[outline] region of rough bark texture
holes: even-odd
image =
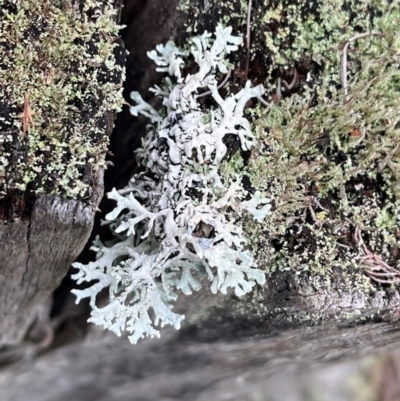
[[[101,95],[101,87],[91,104],[85,91],[88,86],[86,81],[77,91],[87,99],[75,107],[72,100],[65,97],[57,98],[59,92],[74,79],[79,68],[97,73],[103,60],[100,54],[95,67],[83,65],[87,60],[91,60],[81,48],[81,55],[69,54],[70,60],[60,51],[62,61],[53,66],[53,75],[44,82],[39,81],[57,57],[47,43],[49,39],[63,40],[61,33],[67,24],[72,30],[83,21],[88,19],[94,10],[72,2],[70,6],[75,12],[66,5],[48,2],[9,2],[5,0],[1,5],[0,25],[4,32],[10,32],[8,22],[19,11],[19,18],[15,24],[17,31],[23,34],[31,55],[22,59],[31,65],[23,69],[17,52],[10,43],[0,49],[4,62],[0,72],[8,77],[1,83],[11,90],[29,92],[39,82],[44,94],[37,94],[37,98],[44,100],[54,95],[56,100],[50,102],[60,115],[66,110],[74,110],[68,121],[71,128],[79,120],[83,124],[73,132],[88,142],[84,160],[77,163],[81,168],[77,176],[73,174],[74,166],[70,159],[75,154],[68,147],[75,139],[68,130],[55,128],[49,108],[37,100],[29,106],[29,96],[25,96],[24,108],[16,111],[6,101],[2,102],[0,113],[1,168],[8,171],[2,173],[0,203],[0,346],[19,345],[31,331],[37,344],[47,344],[53,336],[48,322],[51,306],[50,297],[65,276],[71,264],[83,250],[92,230],[95,214],[104,192],[103,167],[96,166],[96,160],[105,163],[106,145],[93,156],[94,148],[98,143],[108,143],[114,124],[115,114],[112,110],[116,110],[121,102],[120,90],[125,53],[121,39],[114,34],[114,41],[108,48],[115,51],[115,65],[119,72],[112,78],[104,69],[105,78],[116,81],[113,91],[107,90],[107,98],[115,97],[115,105],[107,107],[92,119],[105,103]],[[58,170],[69,173],[73,186],[81,179],[87,184],[87,191],[78,195],[68,194],[70,184],[57,178]],[[54,184],[48,186],[44,185],[38,191],[38,182],[29,182],[29,168],[35,165],[36,157],[41,160],[40,174]],[[55,143],[59,153],[41,154],[35,147],[35,135],[41,135],[43,152],[51,151],[45,140]],[[64,39],[65,47],[86,42],[75,33]],[[36,125],[26,126],[30,108],[35,109]],[[97,12],[101,13],[112,6],[106,2],[98,2]],[[15,63],[19,69],[13,76],[8,75],[10,68],[9,63]],[[61,158],[58,167],[51,164],[51,155]],[[95,36],[88,44],[106,43]],[[120,10],[123,6],[121,0],[115,0],[115,9]],[[21,78],[24,70],[35,75],[31,80],[28,74]],[[55,89],[51,85],[61,79],[61,85]],[[98,50],[95,46],[88,50],[94,55]],[[102,29],[91,25],[91,32]],[[108,24],[113,27],[117,23],[109,19]],[[34,23],[45,20],[38,28]],[[56,13],[61,13],[64,18],[58,18]],[[93,140],[93,150],[88,144]],[[77,149],[82,150],[84,146],[78,145]],[[118,12],[111,17],[116,20]],[[63,151],[69,156],[61,157]],[[91,84],[98,81],[93,77]],[[92,108],[89,114],[86,108]]]
[[[98,178],[96,189],[97,194],[90,204],[81,201],[69,200],[64,200],[58,197],[46,196],[41,196],[35,201],[31,215],[10,223],[0,223],[0,233],[2,245],[0,249],[0,345],[17,343],[22,340],[29,326],[35,318],[35,309],[43,303],[60,284],[71,264],[81,252],[90,235],[97,207],[103,194],[103,179],[102,174]]]
[[[346,324],[330,324],[299,329],[287,329],[278,334],[257,326],[257,322],[248,320],[246,328],[240,325],[233,316],[221,316],[208,306],[219,300],[205,293],[182,300],[182,304],[190,305],[190,310],[181,305],[181,311],[186,313],[188,323],[191,319],[193,324],[179,332],[169,329],[163,330],[161,339],[149,339],[132,346],[125,337],[120,339],[93,327],[83,342],[67,344],[44,355],[31,363],[21,362],[0,373],[0,391],[6,401],[66,401],[72,399],[76,401],[98,400],[141,401],[166,400],[204,401],[208,400],[253,401],[257,394],[269,394],[271,379],[283,374],[293,376],[323,368],[328,364],[332,365],[338,361],[361,356],[378,351],[391,351],[400,340],[399,324],[379,323],[353,326]],[[195,324],[196,315],[203,306],[213,317],[213,324]]]
[[[187,316],[179,333],[170,328],[162,330],[162,339],[147,339],[132,347],[125,338],[120,339],[86,324],[87,310],[73,306],[74,298],[61,290],[55,300],[62,305],[56,312],[56,334],[52,348],[33,361],[26,360],[30,353],[21,354],[25,359],[0,372],[0,393],[5,401],[57,401],[116,400],[122,401],[169,400],[250,400],[263,389],[270,378],[279,373],[306,370],[321,364],[362,356],[372,352],[390,349],[400,344],[400,336],[397,310],[400,305],[399,291],[381,287],[362,296],[351,287],[354,277],[343,271],[335,271],[335,286],[317,292],[310,278],[295,271],[277,271],[270,274],[266,285],[242,299],[211,295],[206,284],[199,293],[179,299],[176,310]],[[0,344],[21,341],[31,320],[33,309],[50,295],[84,245],[90,232],[96,201],[90,206],[43,197],[34,204],[31,217],[3,226],[2,247],[0,252]],[[123,36],[130,54],[127,69],[126,99],[131,90],[138,90],[146,96],[146,90],[157,78],[145,53],[168,38],[185,36],[180,13],[176,11],[177,0],[126,1],[122,22],[127,25]],[[145,120],[134,121],[125,107],[112,138],[114,168],[106,173],[106,189],[123,186],[136,166],[131,152],[138,146]],[[212,2],[199,2],[203,11],[208,11]],[[203,15],[200,22],[205,26],[212,24]],[[72,284],[65,282],[63,288],[69,290]],[[9,362],[10,358],[4,357],[0,362]],[[110,208],[106,201],[103,212]],[[214,21],[220,17],[213,15]]]

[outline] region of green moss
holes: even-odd
[[[387,31],[387,27],[394,26],[398,11],[398,3],[385,0],[366,1],[320,0],[313,1],[301,0],[269,0],[261,2],[253,1],[251,16],[251,57],[249,78],[256,84],[261,83],[266,87],[268,93],[272,96],[277,86],[277,79],[281,78],[290,82],[293,76],[293,67],[296,67],[299,74],[305,76],[309,72],[313,78],[324,76],[332,84],[340,84],[340,75],[338,65],[343,47],[347,40],[358,33],[373,30]],[[188,37],[205,30],[212,31],[217,22],[221,21],[226,25],[232,26],[235,33],[241,33],[246,39],[248,0],[206,1],[203,6],[199,6],[199,2],[194,0],[180,0],[177,7],[183,14],[189,32],[177,40],[184,43]],[[234,54],[237,78],[245,79],[244,73],[246,54],[244,46],[242,54]],[[357,47],[372,48],[381,46],[378,39],[373,38],[358,42]],[[392,16],[387,18],[388,13]],[[394,32],[390,34],[395,37]]]
[[[272,103],[270,107],[252,103],[246,111],[253,119],[253,127],[259,138],[258,145],[249,153],[228,147],[228,156],[220,169],[224,180],[242,179],[245,188],[251,193],[258,191],[271,199],[272,212],[261,225],[249,215],[243,216],[243,226],[259,266],[268,274],[266,286],[242,301],[229,299],[221,306],[222,314],[245,319],[258,316],[262,322],[275,322],[267,331],[294,321],[307,325],[329,322],[333,316],[343,322],[364,322],[386,318],[392,301],[394,284],[383,287],[369,277],[363,264],[365,252],[356,236],[356,228],[360,230],[367,249],[396,269],[400,263],[400,145],[400,69],[400,40],[397,32],[400,21],[400,1],[290,0],[275,1],[253,2],[251,22],[251,56],[249,74],[245,75],[246,47],[231,60],[234,67],[227,89],[233,93],[239,91],[247,79],[266,88],[265,100]],[[196,1],[182,0],[180,4],[190,31],[211,31],[220,19],[245,38],[248,0],[205,1],[203,8],[195,7]],[[340,72],[344,45],[353,36],[371,31],[381,32],[383,36],[371,36],[352,42],[349,47],[347,68],[349,98],[345,99]],[[282,98],[274,96],[279,80],[290,82],[296,68],[298,79],[291,89],[282,88]],[[361,310],[353,310],[358,301]],[[313,313],[299,313],[302,308]]]
[[[93,182],[100,169],[106,167],[105,157],[110,129],[109,114],[120,110],[122,103],[121,85],[124,78],[123,66],[125,54],[118,40],[117,12],[112,1],[23,1],[0,0],[0,197],[17,191],[34,194],[46,193],[59,194],[68,198],[84,198],[90,196]],[[32,121],[24,130],[22,119],[27,110],[25,99],[29,99]]]
[[[249,216],[244,216],[244,228],[259,265],[269,274],[268,286],[270,291],[283,275],[288,273],[293,281],[291,296],[305,297],[311,304],[313,297],[330,299],[336,293],[338,305],[345,305],[347,296],[364,298],[363,308],[371,307],[379,285],[365,274],[365,251],[355,233],[358,228],[368,250],[378,255],[391,266],[398,267],[400,256],[400,233],[398,229],[400,217],[400,102],[399,98],[400,80],[399,62],[400,46],[397,31],[400,22],[399,1],[356,2],[339,0],[310,2],[288,0],[280,2],[267,1],[253,9],[251,26],[252,38],[249,78],[254,84],[262,83],[267,88],[266,99],[271,102],[279,79],[290,81],[295,66],[299,79],[292,89],[283,89],[282,98],[267,108],[253,104],[248,113],[252,115],[259,142],[250,154],[228,148],[228,157],[221,168],[221,174],[226,181],[241,177],[250,192],[260,191],[271,200],[273,213],[260,225]],[[247,1],[232,0],[225,2],[210,2],[207,11],[188,7],[184,10],[189,21],[198,21],[197,30],[209,29],[205,15],[211,15],[216,20],[223,14],[226,23],[233,26],[235,31],[245,34]],[[344,45],[354,35],[370,31],[380,32],[383,36],[371,36],[353,42],[350,46],[347,67],[349,98],[345,99],[340,73]],[[243,86],[245,49],[236,61],[229,88],[234,93]],[[244,315],[259,312],[263,315],[284,312],[260,306],[251,311],[245,306],[251,298],[239,303]],[[294,316],[295,320],[319,323],[327,318],[323,312],[316,311],[315,316]],[[374,319],[373,313],[362,312],[359,316],[346,316],[346,305],[339,314],[340,319]],[[383,296],[382,311],[389,301]]]
[[[340,69],[341,47],[354,32],[339,37],[337,47],[324,47],[322,62],[326,61],[325,66],[314,78],[314,82],[310,85],[301,80],[289,96],[259,114],[254,123],[259,136],[259,142],[242,173],[248,176],[255,190],[260,190],[272,200],[273,212],[261,225],[246,217],[245,228],[260,264],[272,275],[280,271],[294,271],[300,277],[308,276],[315,293],[338,291],[344,287],[354,293],[367,293],[374,288],[362,265],[365,253],[355,235],[356,227],[360,228],[366,247],[392,266],[397,268],[400,248],[400,233],[398,229],[400,216],[400,179],[399,174],[400,110],[399,89],[400,81],[399,58],[400,46],[395,34],[400,18],[399,12],[380,2],[374,12],[377,16],[370,19],[371,29],[382,32],[384,37],[357,41],[349,57],[349,98],[346,102],[337,73]],[[316,55],[314,45],[304,48],[303,54]],[[363,14],[358,7],[364,6],[364,13],[368,11],[365,4],[357,2],[356,12]],[[281,42],[279,53],[284,54],[288,48]],[[319,21],[314,21],[315,31],[319,30]],[[337,272],[341,272],[341,281],[337,282]],[[337,37],[335,31],[332,27],[332,37]]]

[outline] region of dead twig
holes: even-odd
[[[362,237],[360,228],[356,226],[354,234],[354,239],[360,244],[361,250],[364,255],[360,260],[360,265],[365,267],[365,271],[371,279],[379,283],[384,284],[392,284],[400,282],[400,271],[390,266],[384,261],[380,255],[375,254],[368,249]],[[388,277],[394,277],[389,279]]]
[[[246,58],[245,75],[245,79],[247,82],[249,70],[250,56],[250,32],[251,32],[250,28],[251,16],[252,0],[249,0],[248,4],[247,17],[246,41],[246,52],[247,50]]]
[[[217,87],[217,89],[219,89],[221,88],[226,84],[229,79],[231,75],[231,71],[229,68],[227,74],[224,79]],[[212,93],[210,90],[203,93],[197,95],[196,98],[200,98],[211,94]]]
[[[371,31],[373,32],[368,32],[359,34],[352,37],[347,41],[343,49],[341,72],[342,87],[344,91],[345,96],[345,100],[347,103],[348,99],[348,95],[347,74],[347,62],[348,48],[350,44],[351,43],[359,39],[361,39],[370,36],[384,36],[381,32],[377,32]]]
[[[250,24],[251,20],[252,0],[249,0],[248,5],[247,16],[246,37],[246,52],[247,52],[246,56],[245,77],[245,81],[247,81],[249,72],[250,56],[250,52],[251,40],[250,36],[251,32]],[[267,107],[271,104],[264,100],[262,96],[258,96],[260,97],[257,97],[258,101],[259,101]]]
[[[29,100],[29,94],[25,94],[24,99],[24,106],[22,119],[23,131],[23,138],[21,139],[24,139],[26,132],[30,123],[32,126],[34,126],[34,123],[32,118],[30,105]]]

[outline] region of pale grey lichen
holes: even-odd
[[[158,111],[144,101],[138,93],[132,93],[132,99],[138,104],[130,109],[133,115],[143,114],[151,120],[142,148],[137,155],[145,171],[133,177],[127,187],[119,191],[114,189],[107,196],[117,202],[115,209],[106,216],[115,235],[115,240],[106,246],[97,239],[93,248],[97,253],[96,261],[87,265],[75,264],[79,272],[73,276],[78,282],[97,280],[95,284],[84,290],[74,290],[78,301],[88,296],[92,309],[90,321],[109,329],[120,335],[122,330],[128,330],[132,344],[145,336],[160,336],[154,325],[170,324],[179,329],[182,316],[172,312],[171,302],[177,299],[176,289],[188,294],[201,288],[199,278],[205,274],[211,282],[211,292],[227,294],[228,288],[233,288],[236,295],[241,296],[249,292],[256,283],[263,284],[266,276],[257,267],[247,247],[240,222],[245,210],[260,222],[270,212],[269,199],[257,193],[250,199],[239,178],[230,182],[221,179],[219,169],[228,149],[223,140],[227,134],[234,134],[240,139],[242,150],[249,150],[256,142],[248,121],[243,115],[244,107],[250,98],[262,95],[262,86],[251,87],[250,81],[236,94],[223,99],[218,90],[215,76],[217,67],[220,72],[227,71],[226,55],[238,49],[242,39],[231,35],[232,29],[217,25],[215,39],[207,32],[192,40],[191,53],[198,66],[197,74],[183,76],[184,58],[188,54],[170,42],[149,54],[162,71],[170,73],[160,86],[151,90],[163,100],[163,109]],[[196,98],[199,88],[208,88],[218,107],[205,110]],[[103,307],[96,306],[96,297],[103,288],[109,288],[109,303]],[[153,312],[153,322],[149,312],[150,308]]]

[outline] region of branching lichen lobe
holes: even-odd
[[[145,336],[160,336],[154,325],[171,324],[178,328],[183,317],[173,312],[171,302],[177,299],[176,289],[187,295],[201,288],[200,279],[204,274],[211,283],[211,292],[226,294],[229,288],[233,288],[236,295],[241,296],[251,291],[254,286],[265,282],[264,272],[256,268],[255,261],[248,252],[246,238],[242,235],[241,218],[244,213],[249,213],[260,223],[270,212],[269,200],[258,190],[250,197],[238,177],[222,182],[220,174],[221,161],[228,155],[224,139],[227,135],[236,136],[243,151],[249,151],[256,142],[248,121],[243,115],[244,107],[250,98],[259,96],[264,92],[261,86],[252,87],[250,82],[235,95],[231,94],[224,99],[219,92],[215,75],[217,69],[224,74],[230,66],[226,56],[237,49],[242,39],[231,34],[231,29],[217,25],[214,40],[208,32],[192,39],[190,52],[198,67],[197,72],[183,76],[182,69],[189,51],[177,48],[173,42],[157,46],[156,50],[148,53],[158,66],[157,71],[169,73],[162,83],[150,90],[163,100],[163,108],[158,111],[143,100],[139,93],[133,92],[131,96],[137,105],[130,108],[133,115],[143,114],[150,119],[147,135],[137,155],[144,169],[143,173],[135,175],[127,187],[119,191],[114,190],[107,196],[117,202],[115,209],[106,216],[117,238],[108,247],[96,240],[97,260],[88,265],[74,264],[79,271],[74,277],[79,282],[99,280],[84,291],[74,290],[79,300],[89,296],[93,310],[90,321],[109,329],[120,335],[123,330],[127,330],[132,343]],[[217,106],[208,109],[198,102],[198,91],[206,87]],[[102,288],[109,288],[110,298],[108,305],[101,308],[96,305],[97,295]],[[150,308],[155,316],[152,320]]]
[[[398,180],[397,175],[398,109],[398,44],[393,30],[398,24],[398,12],[383,1],[369,19],[369,6],[362,2],[345,5],[341,2],[316,2],[311,10],[305,2],[284,2],[289,6],[282,11],[272,10],[270,15],[262,6],[256,10],[253,18],[254,48],[248,77],[256,82],[266,82],[267,96],[272,96],[279,79],[290,82],[294,66],[298,72],[297,83],[289,89],[283,89],[283,98],[267,110],[260,107],[246,110],[253,117],[259,140],[249,155],[234,145],[218,170],[223,183],[235,182],[246,183],[252,196],[258,191],[271,199],[271,214],[260,223],[244,213],[244,236],[248,236],[258,264],[267,274],[267,282],[257,298],[253,293],[243,301],[230,299],[226,302],[244,316],[253,313],[261,320],[275,319],[290,327],[291,322],[302,320],[305,325],[320,324],[332,318],[357,320],[380,319],[395,300],[394,289],[381,288],[368,277],[362,264],[363,252],[355,237],[356,227],[360,228],[369,249],[381,255],[394,267],[398,262]],[[148,142],[140,156],[144,165],[158,168],[157,177],[170,174],[173,182],[179,161],[170,162],[176,154],[168,134],[151,147]],[[383,37],[369,38],[352,45],[348,61],[350,99],[347,103],[341,87],[340,62],[343,46],[350,37],[373,28],[383,33]],[[207,222],[198,221],[192,230],[193,237],[208,240],[215,235]],[[193,202],[202,202],[204,187],[199,179],[186,193]],[[208,160],[207,145],[203,144],[187,153],[187,158]],[[233,69],[228,92],[240,87],[242,67]],[[157,197],[152,175],[145,186],[144,177],[139,177],[147,193]],[[291,316],[291,305],[307,304],[302,314]],[[196,173],[209,174],[209,163],[202,163]],[[284,32],[289,23],[296,26],[292,36],[285,37]],[[182,120],[182,114],[176,113],[172,126]],[[188,243],[187,252],[196,253],[195,245]],[[142,110],[152,115],[149,105],[141,104]],[[212,112],[201,121],[205,124],[212,121]],[[340,11],[332,17],[332,11],[339,4]],[[234,3],[237,10],[238,2],[224,2],[224,7]],[[352,21],[351,26],[343,29],[345,21]],[[160,158],[157,149],[163,149],[165,156]],[[102,244],[97,243],[97,250],[108,248]],[[202,106],[215,103],[199,100]],[[139,202],[142,206],[147,200],[143,196]],[[122,202],[114,192],[111,196]],[[217,9],[222,2],[213,4]]]

